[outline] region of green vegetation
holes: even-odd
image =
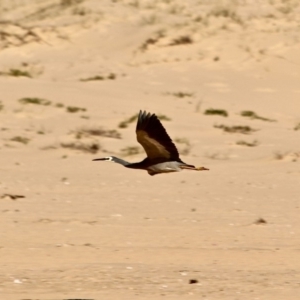
[[[258,145],[258,143],[255,139],[253,142],[248,142],[241,140],[239,141],[237,141],[236,144],[239,145],[243,146],[254,147]]]
[[[100,145],[99,144],[95,142],[88,144],[86,144],[78,142],[71,142],[69,143],[60,143],[61,147],[70,149],[75,150],[76,150],[93,154],[97,153],[100,149]]]
[[[107,78],[108,79],[112,80],[116,79],[116,75],[113,73],[112,73],[108,75]]]
[[[159,38],[149,38],[140,46],[140,50],[144,51],[148,49],[149,45],[153,45],[153,44],[157,43],[158,39]]]
[[[108,74],[110,75],[105,76],[97,75],[92,77],[84,78],[83,78],[79,80],[83,82],[90,81],[105,80],[112,80],[116,79],[116,75],[113,73]]]
[[[147,50],[150,45],[153,45],[157,43],[161,38],[165,36],[165,30],[163,29],[159,29],[159,30],[155,32],[153,36],[145,40],[145,42],[138,48],[142,51],[143,51]]]
[[[29,139],[25,137],[17,136],[12,138],[11,137],[11,141],[19,142],[20,143],[24,144],[28,144],[30,140],[31,139]]]
[[[178,149],[180,150],[180,154],[184,155],[188,155],[190,153],[191,147],[189,140],[186,138],[176,138],[175,137],[174,142],[178,144],[183,144],[185,147],[182,149]]]
[[[70,113],[85,112],[86,110],[87,109],[73,106],[68,106],[67,108],[66,106],[66,111]]]
[[[188,36],[180,36],[180,37],[173,39],[173,41],[169,44],[172,46],[179,45],[188,44],[192,44],[193,42],[192,38]]]
[[[275,120],[274,120],[262,117],[256,114],[255,112],[251,111],[242,111],[240,114],[241,116],[250,118],[251,119],[256,119],[264,121],[275,122],[277,121]]]
[[[51,101],[45,99],[34,97],[31,98],[29,97],[25,98],[23,98],[19,99],[19,102],[23,104],[29,104],[42,105],[47,106],[51,104]]]
[[[224,132],[233,133],[249,134],[257,130],[250,128],[252,127],[246,126],[227,126],[222,124],[220,125],[214,125],[215,128],[223,129]]]
[[[138,117],[138,114],[136,114],[123,121],[119,123],[118,127],[121,128],[126,128],[128,127],[130,123],[132,123],[136,121]]]
[[[27,97],[17,100],[21,103],[26,105],[29,104],[40,105],[47,106],[51,105],[51,102],[52,101],[41,98],[35,97]],[[85,112],[88,110],[85,108],[73,106],[67,106],[65,110],[69,113]],[[62,108],[65,107],[63,103],[53,103],[53,106],[58,108]],[[1,110],[1,106],[0,108]]]
[[[184,92],[167,92],[166,95],[169,95],[174,96],[178,98],[180,98],[193,97],[194,95],[194,93]]]
[[[296,152],[291,151],[281,152],[280,153],[279,151],[274,153],[274,159],[279,160],[288,159],[293,162],[297,162],[300,158],[300,151]]]
[[[284,159],[284,158],[287,154],[288,153],[283,153],[278,151],[274,153],[274,157],[276,160],[280,160]]]
[[[164,121],[172,121],[170,120],[172,119],[167,116],[162,114],[158,114],[157,116],[159,120]]]
[[[173,140],[177,143],[183,144],[190,145],[190,143],[188,139],[186,138],[176,138]]]
[[[298,123],[294,128],[295,131],[300,130],[300,123]],[[1,109],[1,103],[0,105],[0,111]]]
[[[207,15],[209,17],[221,17],[230,19],[236,23],[240,25],[243,25],[243,21],[240,16],[238,16],[235,10],[230,7],[227,7],[223,5],[222,5],[214,7]]]
[[[31,78],[32,77],[30,73],[28,71],[24,71],[17,69],[10,69],[9,72],[6,73],[7,75],[17,77],[27,77]]]
[[[107,130],[100,128],[81,128],[74,132],[76,136],[77,139],[79,139],[83,137],[92,136],[100,136],[112,138],[119,139],[121,138],[121,134],[116,130]]]
[[[226,160],[230,159],[230,157],[228,153],[214,152],[216,153],[207,153],[205,156],[210,159],[217,160]]]
[[[84,1],[82,0],[61,0],[60,3],[61,6],[66,7],[78,4]]]
[[[136,146],[128,146],[128,147],[121,149],[121,154],[124,156],[129,156],[138,154],[142,152],[142,149],[140,147]]]
[[[226,110],[220,109],[211,109],[213,108],[205,110],[204,114],[207,115],[218,115],[226,117],[228,117],[228,114]]]

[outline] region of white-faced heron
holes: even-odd
[[[116,157],[112,156],[94,159],[93,161],[109,161],[118,163],[128,168],[146,170],[152,176],[157,174],[164,173],[177,172],[183,169],[199,171],[208,170],[206,167],[197,167],[185,163],[180,159],[178,151],[165,129],[155,114],[140,111],[138,117],[136,129],[137,140],[143,147],[147,155],[147,156],[143,161],[136,163],[131,163]]]

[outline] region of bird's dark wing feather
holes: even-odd
[[[137,137],[137,141],[142,145],[144,149],[147,154],[148,158],[153,159],[158,159],[179,160],[179,153],[174,144],[159,120],[156,115],[140,111],[138,118],[136,130]]]

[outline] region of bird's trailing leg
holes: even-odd
[[[209,170],[208,168],[202,167],[196,167],[195,169],[198,171]]]
[[[182,169],[193,170],[197,171],[210,170],[204,167],[197,167],[190,165],[181,165],[180,168]]]

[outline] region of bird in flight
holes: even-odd
[[[145,170],[152,176],[157,174],[174,172],[178,172],[184,169],[197,171],[210,170],[204,167],[197,167],[185,163],[181,160],[177,149],[158,118],[155,114],[148,113],[145,111],[140,111],[138,116],[136,130],[137,140],[142,146],[148,156],[143,161],[135,163],[131,163],[119,158],[112,156],[101,158],[93,159],[93,161],[111,161],[122,165],[127,168]]]

